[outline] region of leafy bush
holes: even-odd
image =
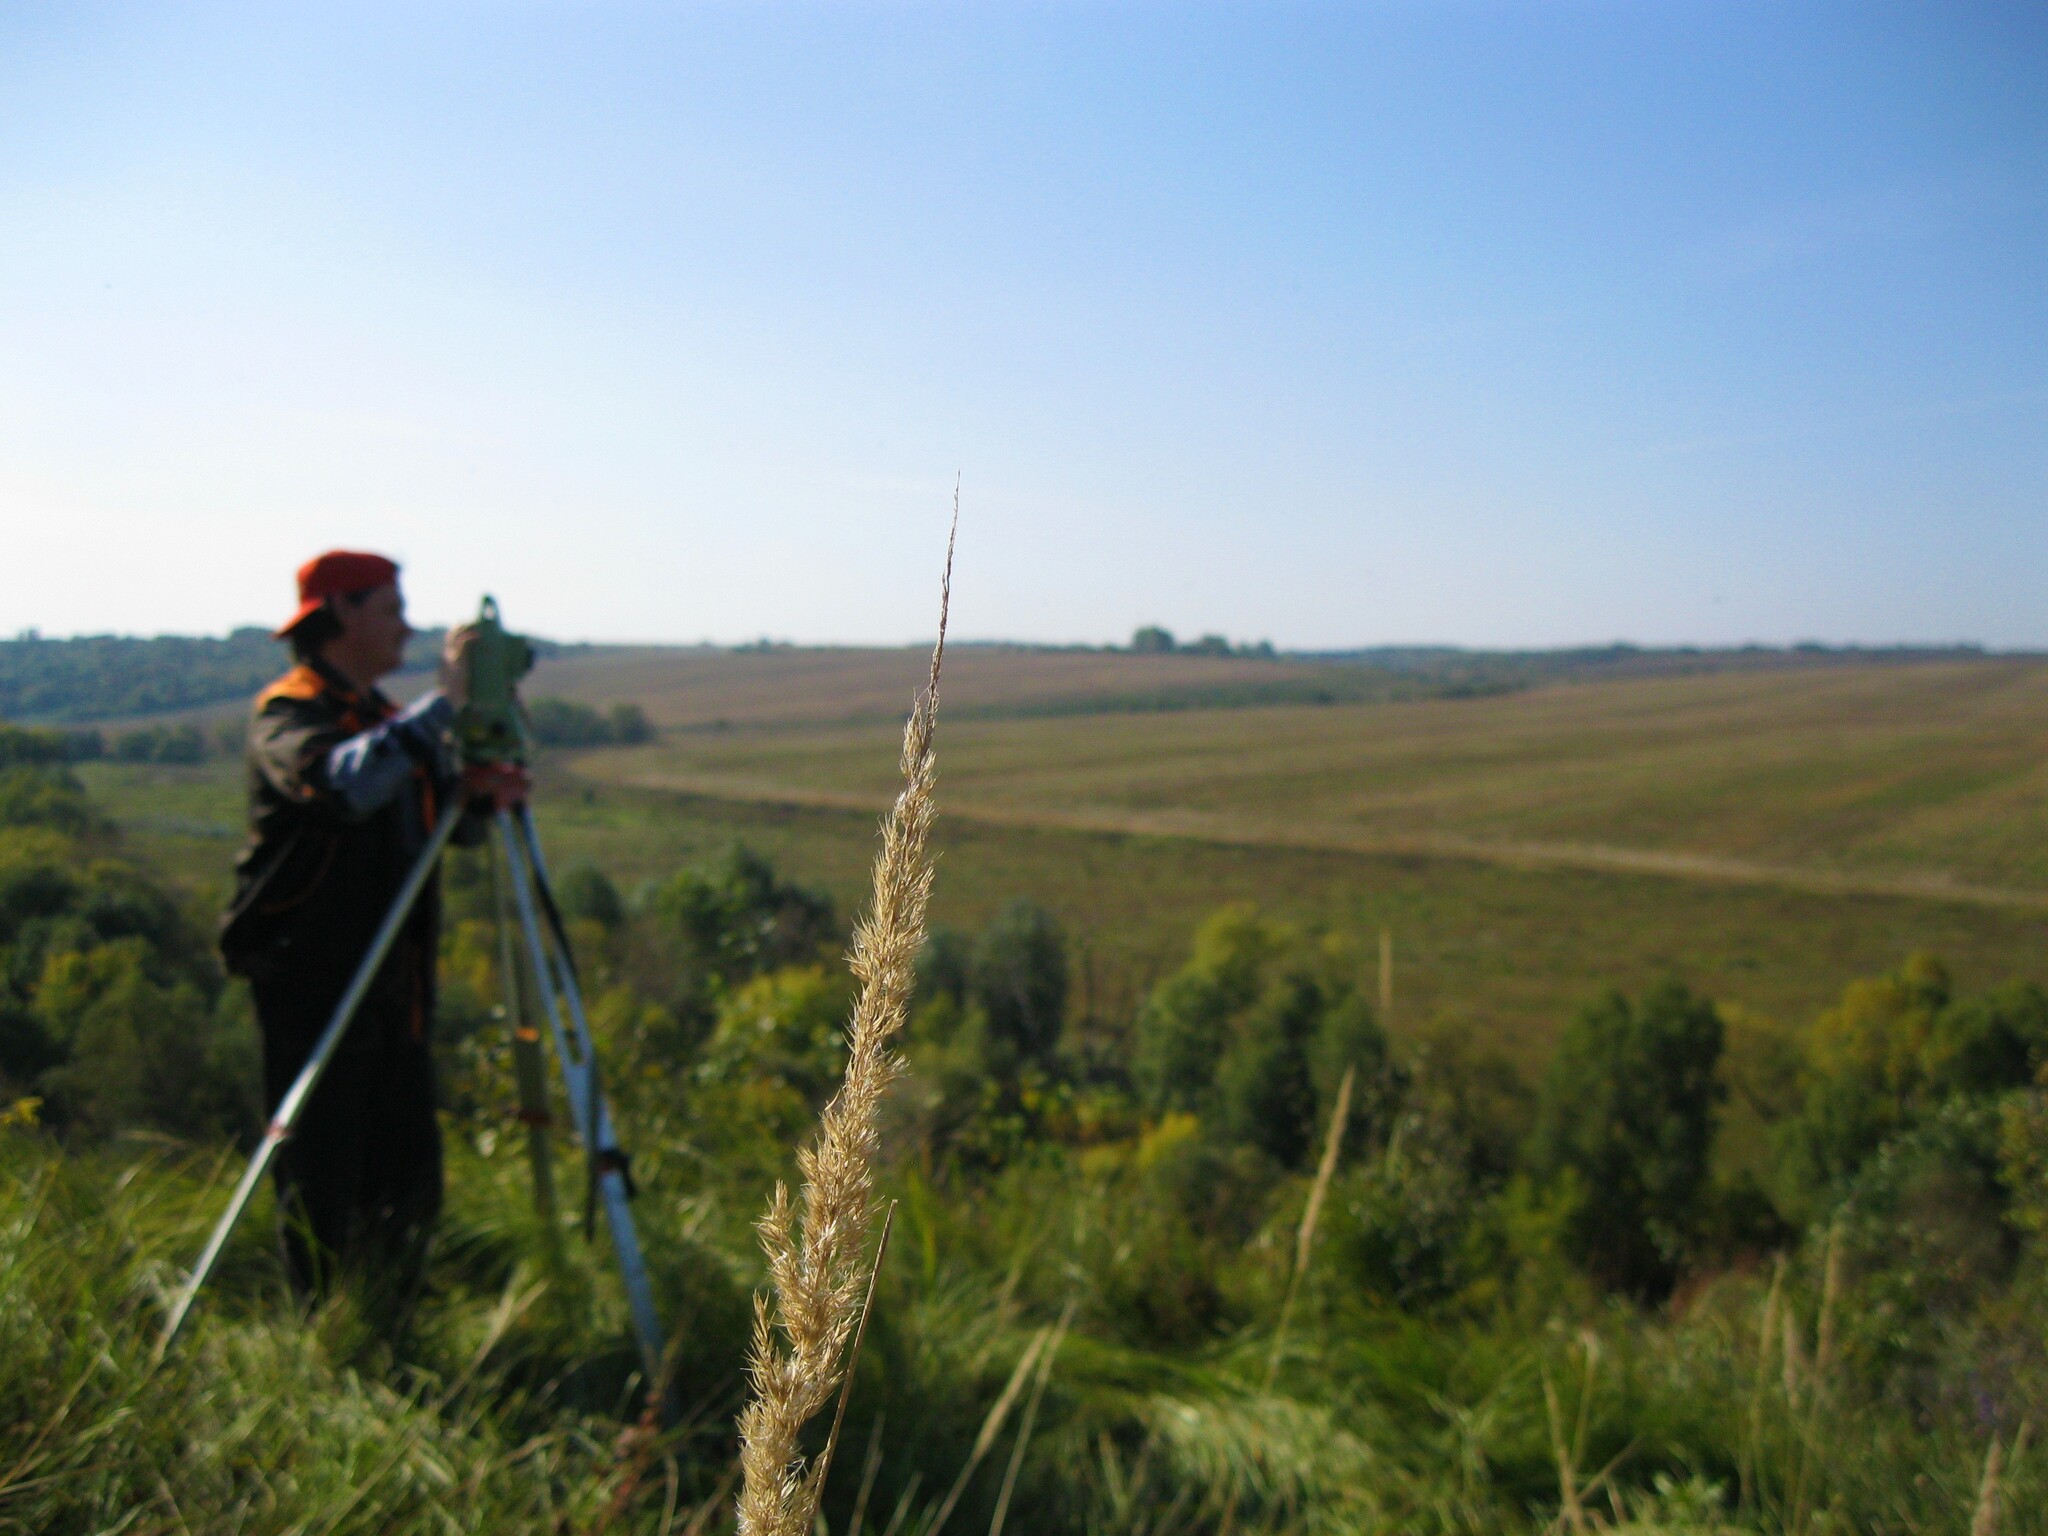
[[[79,1137],[143,1126],[182,1135],[247,1135],[256,1118],[253,1040],[222,1017],[222,984],[209,944],[163,886],[111,853],[114,845],[73,779],[61,768],[22,765],[0,771],[0,1098],[33,1094],[52,1123]]]
[[[1385,1038],[1352,979],[1357,967],[1342,946],[1316,945],[1244,906],[1221,909],[1197,932],[1189,964],[1160,983],[1145,1002],[1137,1019],[1133,1071],[1140,1097],[1152,1110],[1196,1112],[1224,1138],[1257,1146],[1285,1167],[1301,1167],[1326,1123],[1345,1069],[1355,1068],[1360,1085],[1355,1101],[1361,1118],[1370,1113],[1388,1059]]]
[[[1615,991],[1584,1008],[1563,1033],[1544,1084],[1530,1163],[1541,1179],[1573,1174],[1581,1195],[1568,1230],[1578,1256],[1603,1285],[1647,1300],[1668,1295],[1701,1221],[1708,1193],[1717,1106],[1726,1093],[1715,1074],[1722,1048],[1722,1024],[1711,1003],[1673,981],[1651,988],[1636,1005]]]
[[[77,780],[67,773],[23,765],[0,769],[0,827],[42,826],[75,835],[97,828],[99,824]]]
[[[1054,917],[1036,903],[1022,898],[1011,903],[990,923],[974,945],[969,964],[969,991],[982,1016],[984,1036],[997,1071],[1006,1065],[1011,1076],[1021,1062],[1047,1066],[1057,1048],[1065,1020],[1068,984],[1064,938]]]
[[[207,756],[207,741],[196,725],[187,724],[175,727],[159,726],[142,727],[121,732],[113,739],[111,755],[118,761],[137,763],[190,764],[201,762]]]
[[[706,865],[686,869],[643,890],[637,903],[642,917],[626,945],[626,979],[676,1017],[679,1049],[688,1049],[710,1026],[723,996],[762,971],[819,961],[836,950],[840,931],[829,895],[782,879],[767,859],[737,844]]]
[[[720,1008],[717,1024],[696,1069],[700,1083],[778,1081],[793,1090],[812,1109],[823,1102],[843,1072],[846,1053],[844,1031],[854,994],[845,970],[814,965],[782,969],[757,976],[730,994]]]
[[[1892,975],[1850,983],[1839,1004],[1822,1015],[1807,1044],[1804,1099],[1798,1116],[1785,1131],[1788,1182],[1813,1214],[1824,1214],[1850,1190],[1866,1162],[1882,1148],[1955,1100],[1992,1096],[2032,1083],[2048,1063],[2048,994],[2032,984],[2012,984],[1974,998],[1956,998],[1945,969],[1932,957],[1916,954]]]
[[[95,759],[103,755],[104,745],[97,731],[37,729],[14,726],[0,721],[0,768],[23,766],[48,766]]]
[[[631,703],[615,703],[602,712],[592,706],[556,697],[539,697],[526,702],[528,722],[536,742],[543,746],[582,747],[605,745],[639,745],[654,739],[654,730],[641,706]]]
[[[1948,973],[1931,956],[1915,955],[1894,975],[1850,982],[1839,1004],[1821,1015],[1808,1040],[1805,1102],[1793,1135],[1794,1153],[1803,1159],[1803,1181],[1818,1190],[1841,1186],[1882,1143],[1905,1126],[1922,1098],[1923,1054],[1937,1016],[1951,998]]]
[[[1401,1308],[1422,1308],[1446,1299],[1473,1278],[1467,1266],[1475,1219],[1482,1214],[1466,1151],[1450,1127],[1427,1114],[1404,1115],[1380,1154],[1346,1174],[1331,1192],[1330,1263],[1346,1282],[1381,1304]]]
[[[1218,1064],[1233,1035],[1235,1022],[1256,1000],[1270,965],[1285,941],[1282,933],[1248,905],[1232,905],[1213,914],[1197,932],[1188,964],[1158,985],[1144,1003],[1137,1020],[1133,1073],[1142,1098],[1153,1110],[1201,1111],[1209,1106]]]
[[[562,910],[569,917],[592,921],[609,932],[618,929],[626,919],[625,903],[616,886],[603,871],[587,863],[580,863],[567,869],[556,883],[556,895]]]

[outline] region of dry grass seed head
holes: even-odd
[[[840,1358],[857,1318],[867,1278],[860,1261],[874,1212],[873,1184],[879,1102],[902,1068],[890,1045],[905,1022],[933,875],[928,841],[935,814],[935,725],[950,592],[953,540],[949,537],[938,637],[927,682],[906,723],[901,765],[905,783],[882,826],[869,908],[856,926],[849,965],[861,987],[849,1026],[847,1067],[841,1086],[822,1113],[817,1137],[798,1154],[802,1188],[800,1216],[786,1186],[779,1184],[759,1225],[773,1296],[757,1298],[748,1369],[754,1394],[740,1417],[743,1479],[737,1514],[741,1536],[801,1536],[811,1517],[814,1484],[827,1468],[808,1469],[797,1445],[802,1427],[829,1399],[840,1378]]]

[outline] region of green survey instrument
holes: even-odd
[[[457,719],[455,734],[465,764],[523,764],[531,754],[533,742],[517,692],[517,684],[534,667],[535,653],[531,640],[504,629],[494,597],[484,596],[478,617],[469,627],[471,634],[466,654],[468,677],[467,700]]]
[[[553,1044],[573,1129],[584,1150],[587,1173],[583,1226],[591,1237],[601,1209],[612,1241],[649,1390],[668,1402],[672,1384],[664,1379],[663,1337],[629,1202],[633,1193],[629,1165],[602,1087],[568,932],[555,900],[524,786],[532,739],[516,689],[535,661],[532,642],[503,628],[495,600],[486,596],[466,648],[467,698],[452,731],[462,761],[464,792],[441,814],[303,1068],[279,1104],[229,1204],[174,1302],[158,1346],[159,1356],[172,1343],[279,1148],[286,1142],[462,817],[488,814],[494,831],[494,883],[499,924],[500,982],[510,1023],[521,1122],[527,1127],[536,1203],[551,1232],[555,1215],[548,1137],[554,1123],[547,1091],[543,1035]]]

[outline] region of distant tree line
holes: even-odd
[[[1270,659],[1277,655],[1270,640],[1233,644],[1226,636],[1210,633],[1188,642],[1179,642],[1171,631],[1156,625],[1146,625],[1135,630],[1128,648],[1133,654],[1173,654]]]
[[[82,722],[172,711],[251,695],[290,664],[287,649],[262,628],[242,626],[223,637],[171,636],[142,637],[107,635],[46,639],[31,631],[0,643],[0,718],[51,723]],[[432,666],[445,632],[434,630],[417,633],[410,646],[411,672]]]
[[[0,762],[67,764],[100,761],[178,765],[199,763],[213,757],[236,758],[244,751],[245,723],[240,717],[223,721],[209,732],[192,723],[142,726],[115,731],[90,728],[33,728],[1,725]],[[640,704],[621,702],[599,709],[559,698],[542,698],[528,706],[535,742],[542,746],[639,745],[654,740],[656,732]]]

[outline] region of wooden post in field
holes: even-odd
[[[1393,1004],[1393,939],[1390,927],[1382,926],[1379,935],[1379,955],[1378,1000],[1381,1027],[1386,1027],[1391,1015]]]

